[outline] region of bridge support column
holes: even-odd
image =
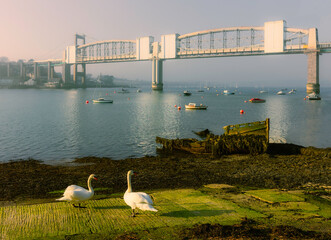
[[[25,66],[23,62],[20,62],[20,75],[21,79],[25,79]]]
[[[62,67],[62,80],[64,84],[68,84],[70,81],[70,65],[68,64],[63,64]]]
[[[152,61],[152,89],[154,90],[158,90],[162,91],[163,89],[163,60],[160,60],[156,58],[155,57]]]
[[[48,80],[49,82],[52,78],[51,74],[52,68],[51,62],[48,62]]]
[[[10,71],[11,73],[10,63],[7,63],[7,77],[10,78],[11,76]]]
[[[319,52],[315,50],[316,51],[311,51],[306,53],[308,58],[308,70],[307,81],[306,90],[307,94],[314,92],[317,94],[321,93],[320,92],[319,75]]]
[[[81,74],[82,78],[82,84],[85,88],[86,80],[86,64],[84,64],[86,63],[82,64],[82,70]]]
[[[84,63],[81,64],[82,70],[81,72],[78,72],[78,64],[74,64],[74,68],[73,79],[75,85],[77,84],[78,76],[81,76],[81,83],[84,87],[85,86],[86,74],[86,64]]]
[[[34,66],[34,80],[37,80],[39,77],[39,67],[37,63],[35,61]]]

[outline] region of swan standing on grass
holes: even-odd
[[[67,187],[64,193],[62,198],[56,199],[58,201],[67,201],[72,202],[74,207],[84,208],[80,206],[80,203],[80,202],[88,200],[92,198],[94,194],[94,191],[91,185],[91,181],[92,179],[97,180],[96,176],[93,174],[92,173],[89,177],[87,182],[88,186],[88,190],[82,187],[75,185],[71,185]],[[79,205],[77,206],[76,207],[75,203],[78,203]]]
[[[132,192],[131,179],[131,175],[136,174],[133,170],[129,170],[131,171],[128,171],[127,176],[128,188],[124,195],[124,200],[126,204],[132,208],[132,217],[135,217],[135,212],[133,211],[137,208],[138,208],[144,211],[146,210],[153,211],[159,211],[153,207],[153,202],[149,195],[143,192]]]

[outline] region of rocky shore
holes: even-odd
[[[86,157],[74,160],[73,164],[68,166],[48,165],[40,161],[31,159],[0,164],[0,170],[2,174],[0,181],[0,201],[15,201],[26,198],[44,198],[55,197],[51,192],[65,189],[69,184],[80,184],[85,187],[87,177],[92,173],[99,175],[99,180],[96,184],[96,188],[105,188],[107,193],[125,192],[126,186],[126,174],[128,170],[132,169],[140,173],[135,180],[136,189],[143,190],[185,188],[197,188],[206,184],[217,183],[263,188],[293,189],[300,188],[309,183],[320,185],[331,185],[330,171],[331,167],[331,149],[304,148],[293,144],[270,144],[269,148],[267,153],[253,156],[245,154],[239,155],[226,155],[219,157],[215,157],[208,155],[196,155],[180,152],[155,156],[148,156],[134,159],[114,160],[108,158]]]

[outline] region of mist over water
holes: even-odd
[[[305,101],[305,89],[298,89],[296,94],[280,96],[276,95],[277,89],[268,88],[268,93],[260,94],[258,88],[232,88],[236,95],[226,96],[222,94],[224,88],[211,88],[201,93],[197,92],[201,87],[165,86],[164,92],[152,92],[149,85],[141,88],[143,92],[137,93],[135,88],[128,89],[131,93],[123,94],[118,93],[119,89],[101,89],[97,91],[93,89],[54,90],[38,89],[0,89],[0,162],[32,158],[44,161],[47,163],[67,161],[78,157],[90,156],[109,157],[113,159],[121,159],[129,157],[138,157],[156,154],[156,148],[155,137],[176,138],[199,138],[191,131],[200,131],[207,128],[216,134],[222,134],[225,125],[264,120],[269,117],[271,124],[270,137],[272,141],[293,143],[305,146],[326,147],[331,147],[331,128],[327,126],[331,123],[331,89],[321,89],[322,101]],[[208,110],[204,111],[185,110],[184,105],[190,102],[201,103],[208,105]],[[110,98],[114,100],[114,104],[92,104],[91,100],[99,96]],[[254,104],[245,101],[253,97],[266,98],[266,103]],[[182,94],[184,90],[190,90],[193,94],[187,97]],[[174,105],[181,106],[183,110],[178,110]],[[246,114],[239,114],[242,108]],[[86,99],[91,102],[86,105]]]

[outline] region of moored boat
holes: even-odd
[[[277,92],[277,95],[286,95],[286,92],[283,90],[281,90]]]
[[[251,98],[249,101],[253,103],[264,103],[266,100],[265,99],[255,98]]]
[[[92,100],[94,104],[95,103],[113,103],[113,100],[109,99],[99,98],[98,99],[94,99]]]
[[[186,90],[183,92],[184,96],[190,96],[191,94],[192,93],[187,90]]]
[[[321,97],[317,94],[314,92],[312,93],[307,96],[308,100],[321,100]]]
[[[225,90],[223,91],[224,95],[233,95],[236,93],[232,92],[228,91],[230,90]]]
[[[195,103],[190,103],[186,105],[185,104],[185,109],[200,110],[205,110],[209,107],[207,106],[202,104],[198,105]]]

